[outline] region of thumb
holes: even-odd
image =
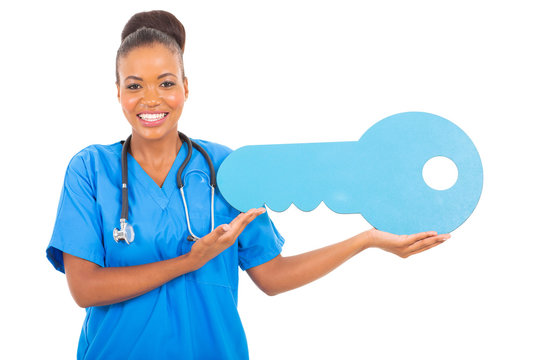
[[[230,231],[231,227],[229,224],[223,224],[221,225],[215,229],[213,233],[215,234],[214,239],[216,240],[220,238]]]
[[[215,228],[208,234],[205,237],[212,241],[216,241],[223,235],[230,230],[230,225],[228,224],[223,224]]]
[[[231,226],[228,224],[222,224],[215,230],[218,230],[218,236],[222,235],[227,232],[231,229]]]

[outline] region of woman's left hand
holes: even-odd
[[[381,231],[374,228],[367,231],[368,239],[368,247],[376,247],[395,254],[403,258],[407,258],[411,255],[419,253],[434,247],[442,243],[452,236],[449,234],[443,234],[437,235],[436,231],[431,231],[408,235],[397,235],[390,233]]]

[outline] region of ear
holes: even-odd
[[[184,83],[185,99],[187,100],[189,93],[188,85],[188,81],[187,77],[184,77],[183,83]]]
[[[120,101],[120,88],[118,82],[115,82],[115,83],[117,87],[117,96],[119,103]]]

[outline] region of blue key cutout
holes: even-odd
[[[218,187],[225,199],[238,210],[244,212],[252,208],[267,206],[274,211],[283,212],[293,203],[302,211],[312,211],[323,201],[330,210],[341,214],[360,213],[374,228],[397,234],[409,234],[433,230],[439,233],[449,233],[464,223],[474,210],[480,198],[483,182],[483,171],[480,157],[471,139],[455,124],[439,116],[424,112],[406,112],[390,116],[378,122],[368,129],[358,141],[244,146],[231,153],[222,163],[217,174]],[[435,190],[425,183],[422,173],[425,164],[432,157],[443,156],[453,160],[458,170],[458,178],[453,186],[445,190]]]

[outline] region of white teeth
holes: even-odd
[[[142,113],[138,115],[140,118],[146,121],[156,121],[161,119],[167,115],[167,113],[149,114]]]

